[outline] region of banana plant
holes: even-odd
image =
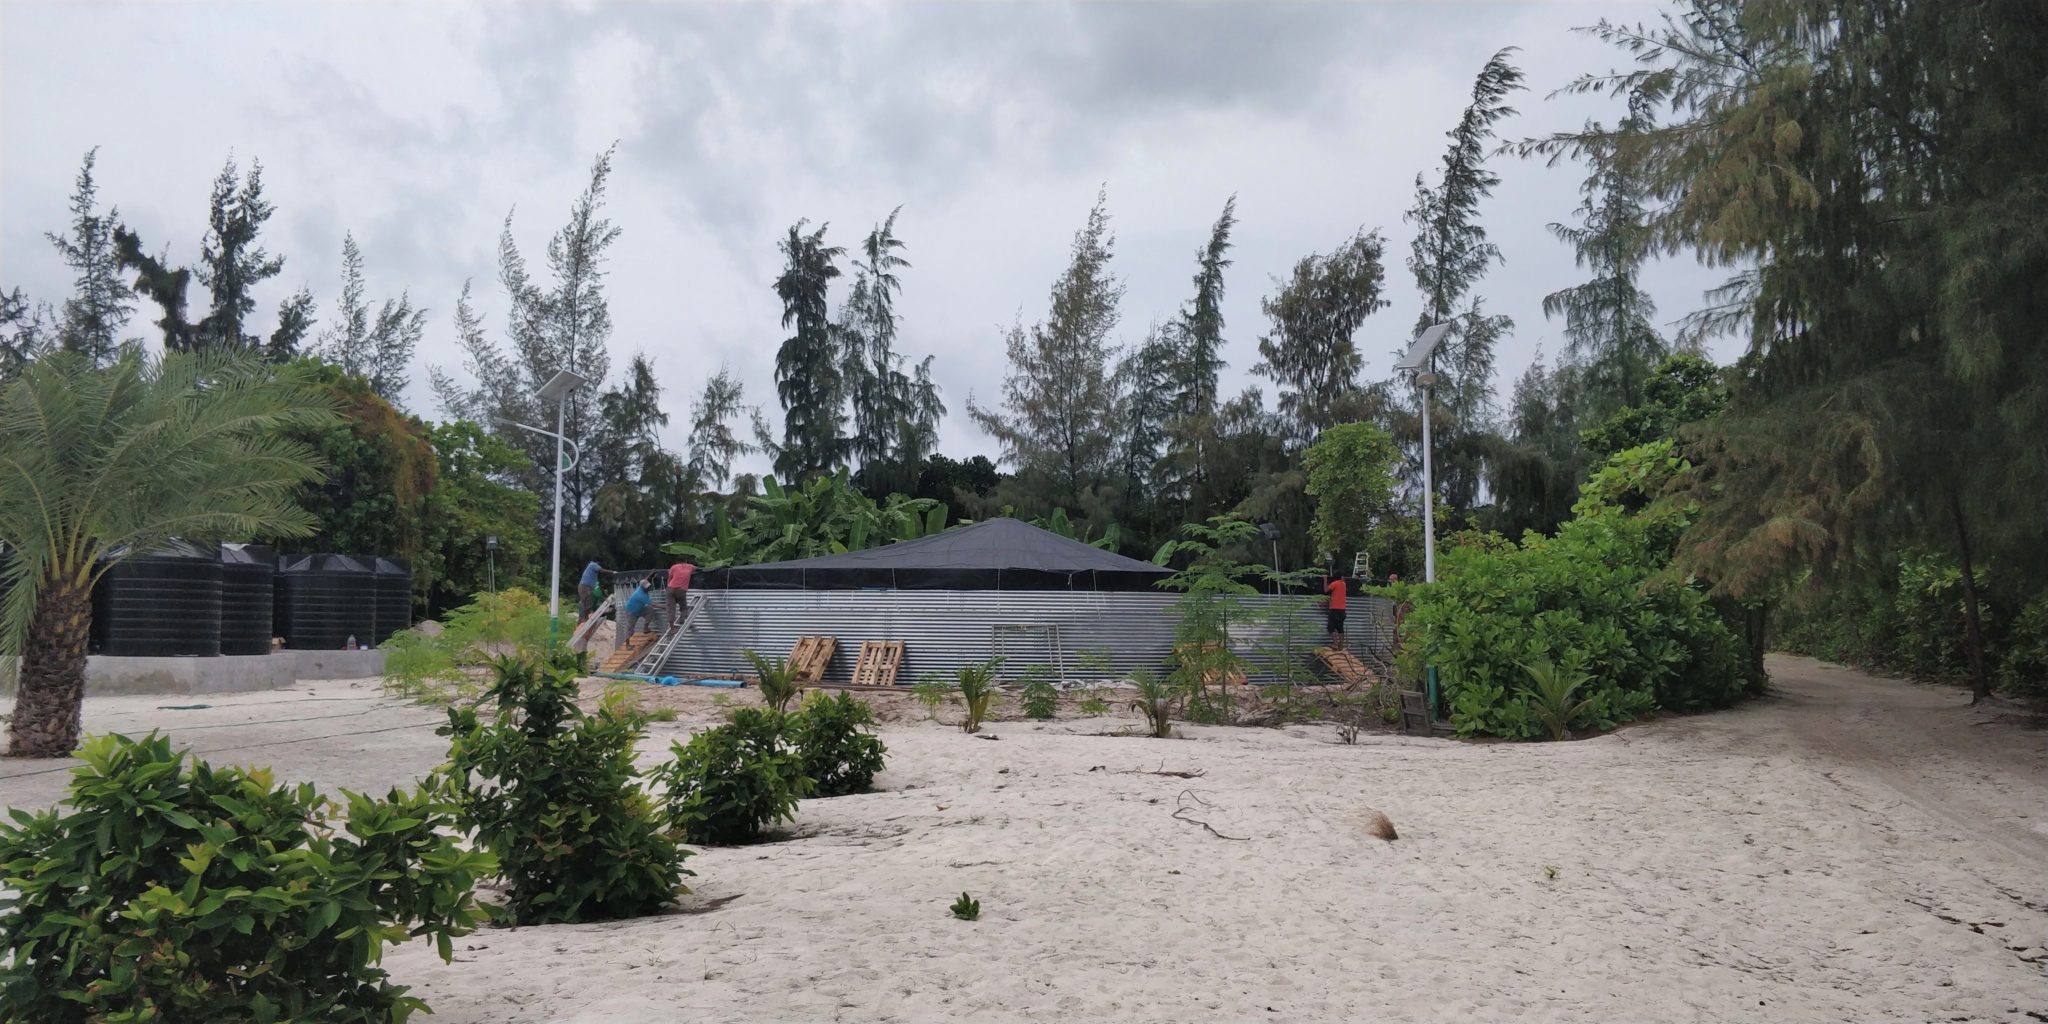
[[[1077,540],[1102,550],[1115,552],[1120,550],[1122,537],[1120,524],[1113,522],[1108,523],[1099,537],[1089,537],[1092,530],[1078,531],[1063,507],[1056,507],[1049,516],[1031,520],[1032,525],[1069,539]]]
[[[746,514],[735,528],[720,512],[713,540],[702,544],[679,542],[663,546],[665,552],[693,557],[706,567],[780,561],[860,550],[880,545],[932,535],[947,529],[948,507],[932,499],[892,495],[880,506],[852,487],[844,469],[834,475],[818,478],[803,486],[787,486],[771,477],[762,478],[763,493],[748,498]]]

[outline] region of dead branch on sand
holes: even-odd
[[[1205,821],[1183,816],[1191,808],[1183,801],[1191,799],[1203,807],[1213,806],[1189,790],[1183,790],[1177,799],[1177,807],[1171,816],[1178,820],[1200,826],[1219,839],[1238,841],[1249,841],[1249,837],[1240,837],[1223,834]]]

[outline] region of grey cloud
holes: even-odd
[[[1566,31],[1602,15],[1636,19],[1649,0],[1613,0],[1596,5],[1280,3],[600,4],[296,6],[288,14],[236,2],[123,9],[115,18],[46,6],[7,5],[0,40],[0,282],[58,299],[67,282],[39,233],[63,223],[63,197],[80,151],[101,141],[105,197],[183,259],[196,256],[207,182],[228,149],[265,160],[277,205],[271,245],[290,261],[265,309],[304,281],[332,308],[342,231],[353,228],[366,250],[373,294],[410,293],[434,312],[420,362],[457,365],[448,316],[465,277],[494,330],[503,322],[493,252],[501,217],[517,203],[516,234],[535,263],[602,145],[621,140],[609,212],[625,230],[610,268],[617,362],[642,349],[656,358],[672,409],[684,409],[704,374],[729,361],[747,382],[750,400],[773,405],[775,239],[800,216],[833,222],[832,239],[847,244],[899,202],[913,268],[906,277],[904,350],[934,353],[952,413],[942,439],[951,451],[988,450],[963,414],[968,392],[994,397],[1003,371],[999,324],[1035,318],[1097,184],[1107,180],[1126,280],[1125,340],[1184,301],[1194,253],[1227,193],[1240,193],[1240,224],[1226,310],[1233,379],[1244,380],[1262,324],[1257,302],[1297,256],[1330,248],[1360,225],[1387,232],[1391,308],[1369,319],[1360,339],[1376,373],[1415,317],[1402,213],[1416,172],[1433,168],[1476,67],[1499,45],[1521,43],[1531,86],[1509,135],[1575,126],[1590,109],[1540,97],[1578,72],[1617,62]],[[1485,216],[1508,259],[1481,288],[1490,306],[1519,321],[1498,362],[1502,390],[1558,329],[1540,316],[1540,295],[1576,280],[1568,255],[1542,227],[1571,214],[1578,172],[1500,158],[1503,186]],[[1651,274],[1666,316],[1681,316],[1718,275],[1674,261]],[[177,95],[184,113],[174,126],[130,100],[139,86]],[[227,71],[173,59],[200,46],[251,55]]]

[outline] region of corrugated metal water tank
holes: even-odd
[[[220,654],[230,656],[268,655],[272,650],[275,558],[272,548],[266,545],[224,542],[221,546],[222,590]]]
[[[836,635],[839,643],[823,679],[849,683],[862,640],[903,640],[906,644],[898,685],[951,677],[961,666],[1004,655],[1003,678],[1014,678],[1034,669],[1071,682],[1124,678],[1137,671],[1165,671],[1172,652],[1177,624],[1176,595],[1126,592],[989,591],[795,591],[742,589],[704,592],[695,596],[703,605],[656,672],[678,676],[745,675],[752,673],[742,649],[784,657],[801,635]],[[1253,683],[1281,680],[1280,662],[1299,665],[1312,648],[1325,642],[1323,610],[1307,597],[1245,597],[1243,603],[1266,614],[1235,638],[1247,655],[1247,676]],[[1392,644],[1392,604],[1381,597],[1361,596],[1351,599],[1350,641],[1385,656]]]
[[[411,626],[410,568],[408,559],[378,557],[374,559],[376,603],[376,626],[373,639],[365,639],[366,644],[372,646],[382,643],[396,633]]]
[[[371,646],[377,626],[376,578],[371,566],[356,558],[337,554],[282,555],[278,560],[274,584],[273,628],[291,650],[341,650],[352,636],[360,646]]]
[[[222,624],[222,565],[217,547],[179,541],[154,552],[123,558],[107,570],[93,590],[89,651],[102,655],[144,657],[219,656]]]

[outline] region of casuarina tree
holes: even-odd
[[[1453,326],[1434,357],[1433,368],[1447,379],[1433,391],[1440,408],[1430,413],[1445,425],[1437,433],[1436,484],[1450,509],[1468,510],[1479,497],[1486,421],[1492,405],[1493,350],[1498,340],[1514,327],[1510,317],[1488,314],[1472,289],[1501,256],[1479,220],[1479,206],[1500,180],[1485,165],[1497,123],[1516,112],[1504,99],[1521,88],[1522,72],[1507,61],[1513,48],[1494,53],[1475,80],[1470,103],[1449,136],[1438,183],[1432,188],[1423,175],[1417,175],[1415,204],[1405,218],[1417,228],[1408,265],[1424,300],[1415,330],[1446,321]],[[1403,439],[1416,445],[1410,468],[1420,477],[1419,417],[1414,436]]]
[[[783,305],[782,325],[795,331],[782,344],[776,355],[775,382],[784,412],[784,437],[774,463],[778,474],[795,483],[828,473],[846,457],[846,442],[842,406],[845,384],[838,327],[828,317],[828,293],[831,280],[841,274],[836,262],[845,249],[825,244],[826,224],[806,234],[804,220],[797,221],[780,245],[787,264],[773,286]]]
[[[1117,324],[1124,288],[1110,268],[1115,238],[1110,231],[1105,192],[1100,191],[1084,225],[1074,236],[1070,264],[1050,289],[1048,319],[1027,330],[1020,324],[1011,329],[1005,342],[1010,364],[998,410],[977,406],[970,400],[970,416],[1001,443],[1003,455],[1046,507],[1097,509],[1101,503],[1098,493],[1109,478],[1116,449],[1107,426],[1117,419],[1112,363],[1116,353],[1109,336]]]
[[[121,558],[154,550],[173,538],[306,536],[316,523],[293,499],[297,488],[322,476],[313,451],[286,433],[332,416],[310,384],[308,366],[268,367],[246,356],[225,353],[169,354],[157,359],[130,350],[102,369],[82,352],[58,352],[37,359],[0,392],[0,539],[8,548],[6,603],[0,614],[0,652],[21,656],[8,754],[49,758],[68,754],[78,742],[93,583]]]
[[[132,291],[122,280],[117,238],[118,210],[99,213],[94,172],[97,149],[86,152],[71,201],[72,225],[68,235],[47,235],[75,275],[73,297],[63,303],[57,335],[62,348],[83,353],[96,363],[111,362],[122,340],[119,334],[131,316]]]

